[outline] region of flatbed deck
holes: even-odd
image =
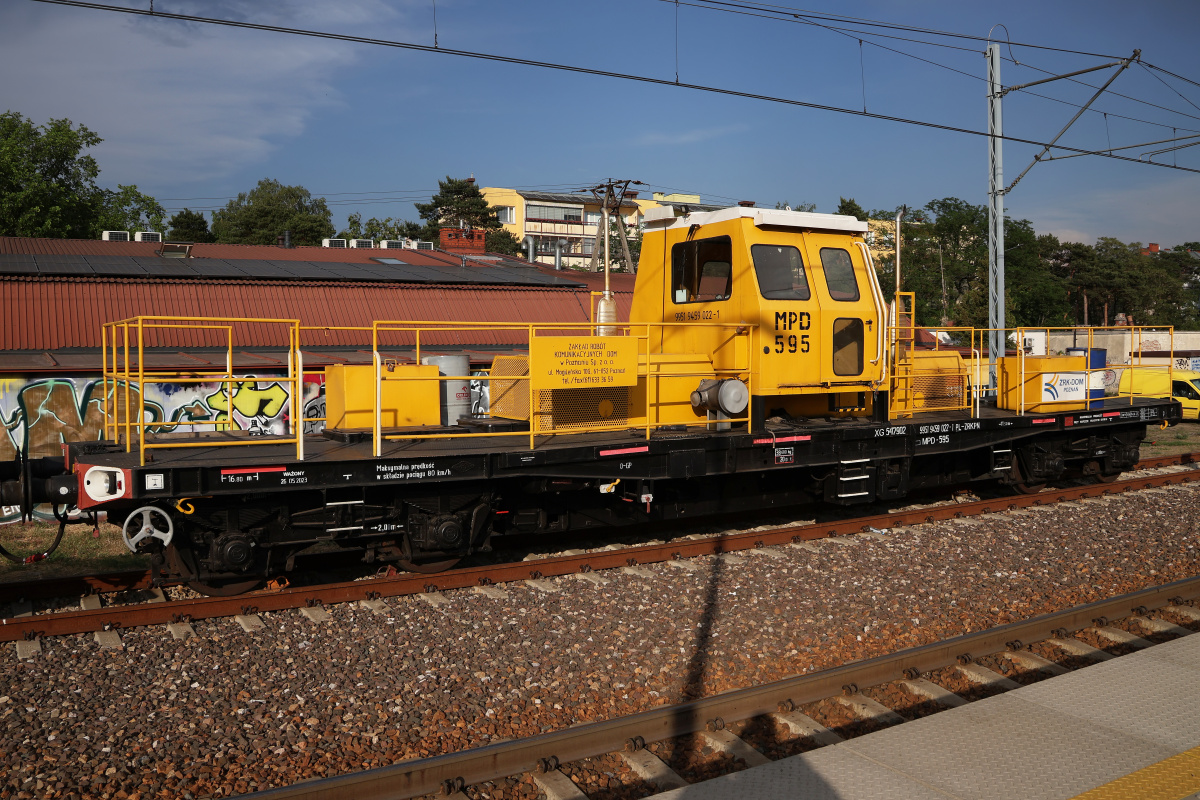
[[[535,436],[531,449],[529,433],[383,441],[381,456],[374,457],[370,438],[344,442],[322,435],[306,436],[303,461],[297,458],[294,444],[273,443],[271,436],[249,439],[235,432],[188,436],[180,433],[148,440],[164,444],[179,436],[190,446],[148,450],[144,467],[137,452],[106,452],[103,464],[147,476],[133,481],[132,498],[164,498],[241,492],[400,484],[526,476],[659,479],[686,478],[768,470],[904,460],[981,450],[1010,453],[1014,444],[1027,437],[1055,432],[1068,435],[1179,420],[1179,406],[1170,401],[1141,398],[1107,398],[1098,409],[1022,415],[986,406],[977,417],[965,412],[935,412],[887,422],[842,418],[769,421],[764,431],[681,429],[634,429]],[[206,440],[243,443],[237,446],[195,446]],[[76,459],[86,466],[89,457],[82,452]]]

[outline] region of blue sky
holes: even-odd
[[[830,212],[845,195],[872,209],[914,205],[949,196],[986,204],[988,148],[981,137],[710,93],[437,54],[203,25],[19,0],[5,0],[0,12],[0,105],[40,122],[63,116],[84,124],[106,139],[95,151],[104,185],[135,184],[170,207],[212,208],[266,177],[304,186],[329,200],[339,227],[348,213],[417,219],[411,202],[429,197],[441,177],[475,175],[481,185],[567,189],[620,177],[642,180],[652,189],[696,192],[713,202],[747,199],[763,204],[811,202]],[[657,0],[436,0],[437,39],[440,46],[662,78],[691,83],[855,109],[890,115],[986,131],[984,42],[923,36],[963,50],[883,38],[878,28],[848,35],[810,24],[781,22]],[[1135,6],[1113,0],[984,3],[959,0],[859,1],[775,0],[780,5],[985,37],[995,23],[1004,23],[1013,41],[1125,58],[1139,47],[1144,61],[1200,83],[1195,33],[1200,27],[1200,4],[1192,0],[1149,0]],[[1200,239],[1200,175],[1090,156],[1038,164],[1007,198],[1008,213],[1065,239],[1091,242],[1101,235],[1168,246]],[[157,10],[433,45],[434,0],[281,0],[155,0]],[[1073,128],[1060,143],[1079,148],[1118,147],[1200,131],[1200,87],[1133,65],[1103,95]],[[1015,92],[1005,100],[1005,133],[1048,142],[1095,89],[1061,80],[1033,90],[1064,103]],[[1015,46],[1001,73],[1007,85],[1106,63],[1109,59]],[[1014,178],[1033,158],[1035,147],[1010,143],[1005,146],[1005,176]],[[1200,170],[1200,145],[1155,159]],[[103,0],[112,5],[145,9],[151,0]],[[1112,72],[1108,69],[1080,78],[1097,87]],[[1152,147],[1123,151],[1135,158]]]

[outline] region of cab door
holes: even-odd
[[[802,237],[796,233],[776,234],[749,246],[759,299],[758,322],[762,349],[759,390],[777,389],[786,394],[818,388],[821,353],[820,328],[820,308],[812,287],[810,266],[806,265]]]
[[[821,380],[833,386],[841,385],[861,386],[878,378],[878,323],[870,278],[860,249],[843,236],[808,234],[809,260],[815,267],[815,283],[820,296],[821,314],[821,336],[824,346],[824,357],[820,360]]]

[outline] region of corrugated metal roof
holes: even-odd
[[[468,287],[315,281],[279,281],[17,276],[0,276],[0,350],[39,351],[99,347],[101,324],[142,315],[298,319],[305,325],[322,327],[369,326],[373,320],[541,323],[582,323],[588,320],[591,297],[589,291],[564,288]],[[423,336],[422,345],[472,346],[511,345],[525,342],[525,334],[485,327],[469,332],[449,332]],[[246,324],[235,333],[236,347],[266,347],[286,345],[280,325]],[[305,346],[368,346],[370,333],[331,330],[304,333]],[[182,348],[216,346],[214,335],[196,331],[160,331],[155,338],[155,345]],[[627,319],[632,295],[626,291],[617,293],[619,318]],[[390,334],[390,345],[408,344],[406,335]]]
[[[124,256],[70,255],[20,255],[0,253],[0,275],[81,275],[107,277],[134,276],[213,278],[246,278],[292,280],[304,279],[386,281],[401,283],[483,284],[585,286],[580,282],[572,280],[570,273],[546,271],[517,262],[496,260],[488,262],[456,259],[453,263],[430,265],[370,262],[366,263],[310,262],[284,260],[199,258],[171,259]]]
[[[192,246],[191,257],[230,260],[251,260],[356,263],[373,263],[372,258],[394,258],[413,265],[449,265],[462,264],[460,255],[437,250],[424,250],[304,247],[283,248],[274,246],[196,243]],[[163,260],[157,254],[160,244],[148,242],[114,242],[86,239],[50,239],[0,236],[0,254],[39,256],[48,255],[71,256],[134,256]]]

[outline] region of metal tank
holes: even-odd
[[[422,364],[437,366],[441,377],[453,376],[454,380],[440,380],[440,405],[442,425],[455,425],[460,417],[472,415],[469,356],[461,355],[446,356],[424,356],[421,360]]]

